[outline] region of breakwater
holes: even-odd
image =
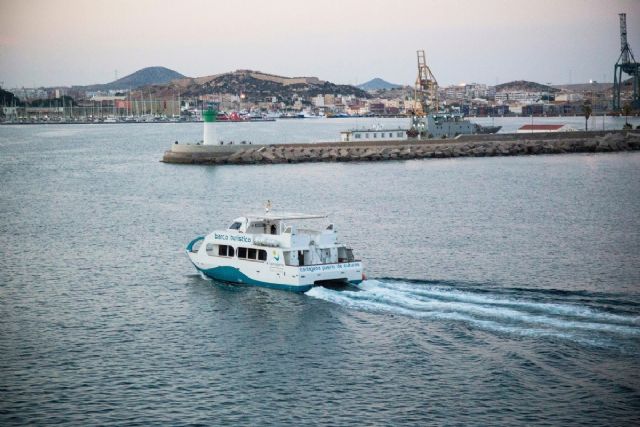
[[[465,135],[451,140],[380,141],[368,142],[332,142],[300,144],[248,145],[206,145],[174,144],[164,155],[162,161],[168,163],[197,164],[267,164],[313,162],[336,162],[402,160],[429,158],[504,156],[590,152],[607,152],[640,150],[640,131],[601,131],[595,132],[546,133],[530,134]]]

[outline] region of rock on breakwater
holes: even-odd
[[[165,152],[162,161],[168,163],[197,164],[266,164],[316,162],[333,162],[401,160],[433,158],[503,156],[592,152],[607,152],[640,150],[640,131],[612,131],[592,133],[582,132],[558,134],[512,134],[511,138],[503,134],[493,140],[488,140],[484,137],[469,136],[453,140],[393,141],[382,141],[357,143],[349,142],[298,144],[212,146],[174,144],[171,150]]]

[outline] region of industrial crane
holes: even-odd
[[[620,23],[621,53],[614,67],[613,103],[613,110],[617,111],[621,109],[621,105],[620,94],[623,83],[622,78],[622,72],[631,76],[633,88],[632,108],[640,108],[639,85],[640,87],[640,64],[635,59],[627,40],[626,13],[619,13]]]
[[[417,50],[418,68],[418,74],[415,85],[414,98],[414,115],[425,117],[432,110],[438,113],[438,106],[439,102],[438,95],[438,84],[433,74],[427,64],[424,50]]]
[[[427,136],[427,116],[433,111],[438,113],[438,106],[439,102],[438,95],[438,84],[433,74],[427,64],[424,50],[417,50],[418,68],[418,74],[415,85],[414,96],[414,103],[411,121],[411,128],[407,131],[408,137],[423,137]]]

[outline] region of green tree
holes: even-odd
[[[590,105],[588,104],[584,104],[583,107],[582,107],[585,119],[585,131],[588,131],[588,120],[590,117],[592,113],[592,109]]]

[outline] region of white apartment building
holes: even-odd
[[[41,88],[15,88],[8,90],[11,92],[17,97],[24,101],[24,100],[39,99],[44,99],[48,98],[48,92]]]
[[[529,104],[534,103],[540,100],[546,93],[540,92],[513,91],[512,91],[500,91],[495,94],[495,100],[504,103],[510,103]]]
[[[471,83],[467,84],[463,83],[458,85],[451,85],[443,88],[440,92],[441,96],[444,96],[444,99],[460,101],[465,100],[469,100],[477,98],[486,98],[495,94],[495,89],[491,90],[486,84]]]
[[[331,94],[325,94],[324,97],[324,105],[327,106],[331,106],[335,105],[336,98],[335,95]]]
[[[578,102],[583,100],[584,98],[581,94],[573,93],[562,93],[557,95],[556,94],[555,100],[561,102]]]
[[[486,98],[488,94],[488,88],[486,84],[471,83],[465,85],[465,98],[467,99],[482,98]]]

